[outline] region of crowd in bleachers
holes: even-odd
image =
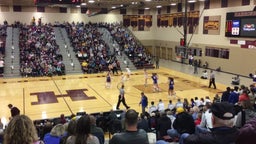
[[[126,55],[127,55],[137,68],[145,68],[143,67],[153,68],[152,61],[152,56],[146,50],[135,38],[127,29],[121,26],[121,24],[117,23],[110,23],[112,24],[106,23],[99,23],[99,26],[107,28],[110,32],[114,40],[118,41],[117,42],[121,47],[122,48],[121,51],[124,51]]]
[[[65,66],[62,61],[62,56],[60,53],[60,49],[56,42],[53,28],[50,24],[46,24],[42,26],[30,25],[23,25],[20,29],[19,45],[20,51],[20,70],[21,76],[44,76],[61,75],[65,74]]]
[[[66,22],[66,29],[68,33],[70,40],[75,52],[77,57],[81,64],[82,69],[84,73],[96,73],[109,70],[108,69],[109,64],[110,65],[114,65],[114,63],[118,63],[117,59],[115,57],[111,52],[108,45],[102,38],[102,34],[98,31],[98,27],[97,24],[94,24],[90,23],[84,24],[83,22],[75,24],[74,22],[70,24]]]
[[[4,71],[4,61],[5,51],[5,47],[7,32],[7,28],[8,24],[6,20],[2,26],[0,23],[0,76]]]

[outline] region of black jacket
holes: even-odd
[[[176,118],[173,123],[173,128],[177,130],[179,134],[187,133],[192,134],[195,132],[195,127],[194,120],[192,116],[186,112],[181,112],[183,113],[177,114]]]
[[[217,127],[219,128],[215,128],[211,129],[211,132],[196,134],[189,135],[184,141],[184,144],[235,144],[236,138],[237,140],[238,133],[238,129],[234,128],[226,127]]]

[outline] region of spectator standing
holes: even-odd
[[[221,98],[221,102],[228,102],[230,95],[231,89],[232,88],[228,87],[227,86],[226,91],[223,92]]]
[[[12,117],[19,115],[20,115],[20,110],[16,107],[11,104],[8,104],[9,110],[10,108],[11,116]]]
[[[139,104],[139,106],[140,104],[142,108],[142,112],[144,115],[146,111],[145,110],[148,105],[148,99],[146,95],[145,96],[144,92],[141,92],[141,100]]]

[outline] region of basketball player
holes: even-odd
[[[174,94],[174,79],[172,77],[168,77],[169,81],[169,87],[168,94],[169,96],[173,96]]]
[[[111,86],[111,75],[109,71],[106,76],[106,88],[110,88]]]
[[[152,73],[152,77],[151,77],[153,81],[153,91],[155,92],[159,92],[160,90],[158,84],[158,77],[156,73]]]
[[[126,69],[127,73],[127,80],[129,80],[130,79],[131,71],[127,65]]]

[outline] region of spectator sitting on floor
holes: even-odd
[[[208,75],[207,70],[204,70],[202,74],[201,79],[207,79],[208,77]]]
[[[239,85],[240,84],[240,80],[239,75],[235,75],[237,76],[232,78],[232,83],[231,84],[235,85]]]

